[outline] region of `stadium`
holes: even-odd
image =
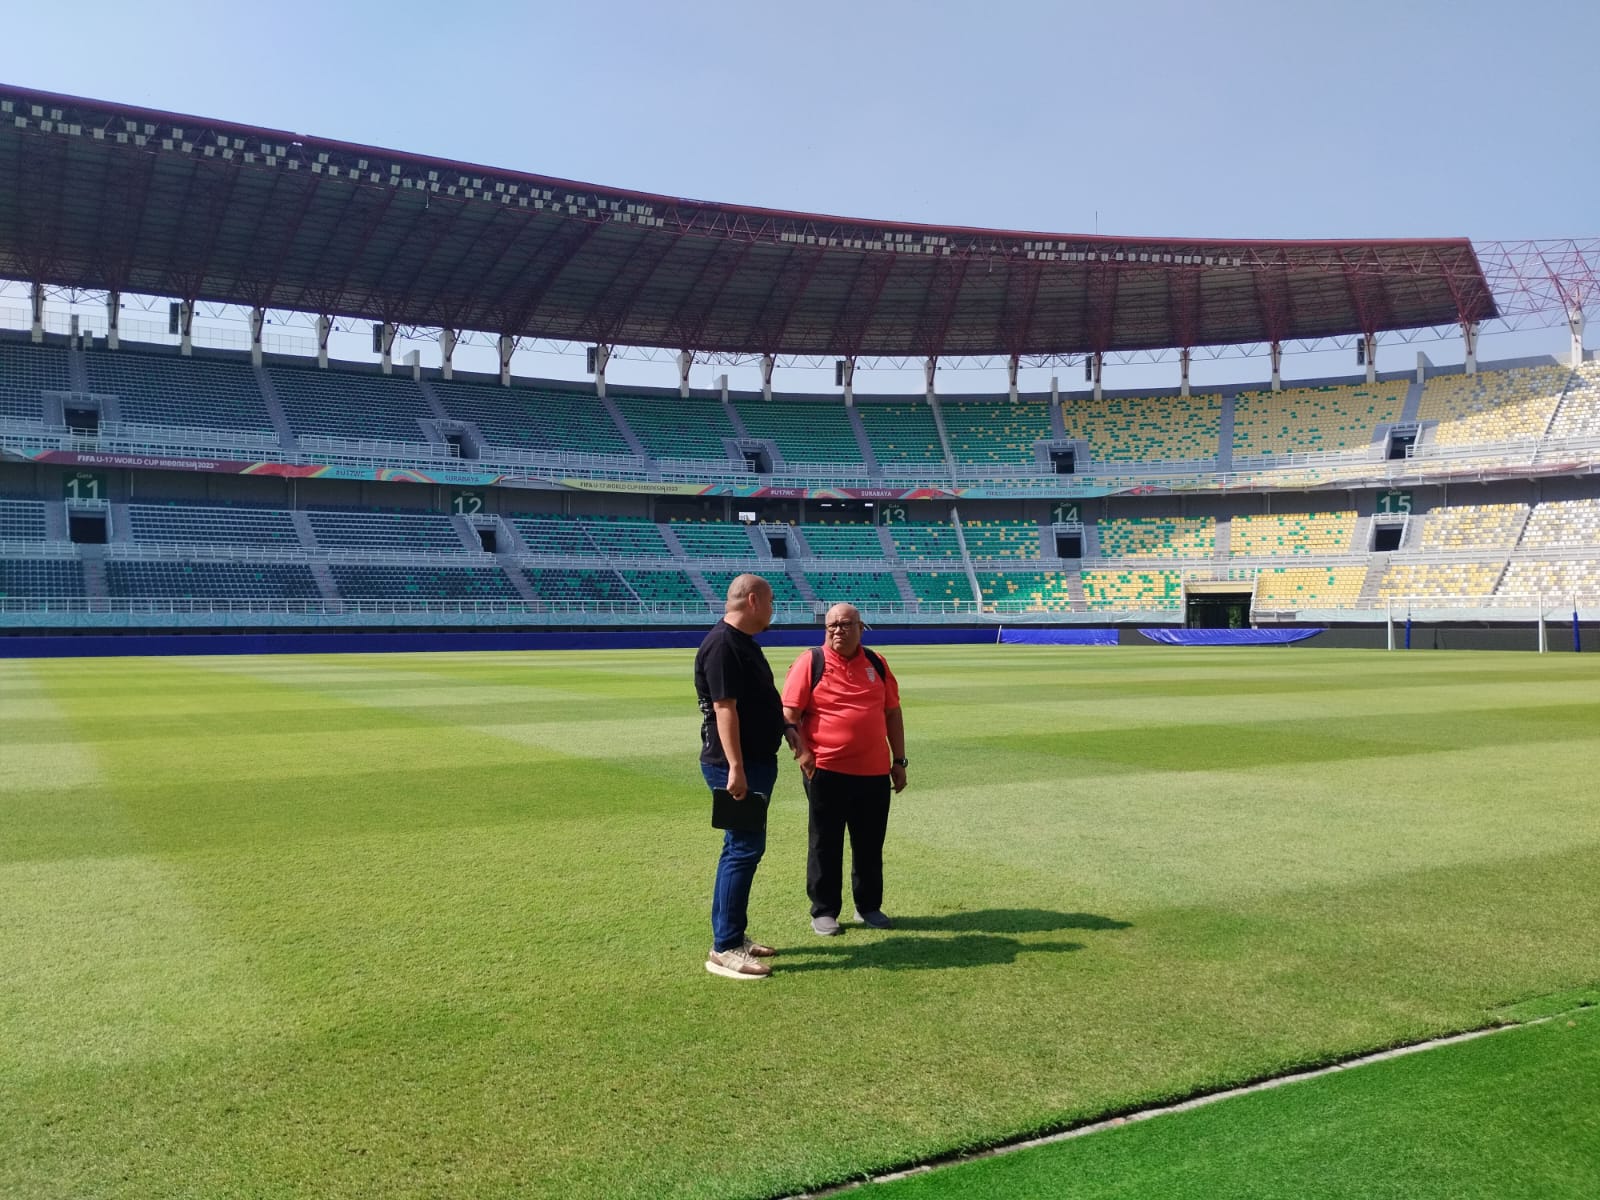
[[[1197,243],[907,227],[683,202],[125,107],[16,91],[1,99],[6,158],[37,183],[5,210],[0,273],[27,285],[26,325],[2,342],[6,503],[3,597],[7,631],[698,625],[717,612],[729,573],[755,564],[776,584],[784,623],[812,624],[829,596],[851,595],[877,624],[1342,625],[1387,638],[1396,613],[1434,623],[1597,619],[1600,500],[1593,477],[1600,371],[1582,346],[1583,298],[1593,294],[1594,247],[1576,243],[1478,249],[1462,240],[1331,243]],[[1479,324],[1544,305],[1573,323],[1568,358],[1508,367],[1475,362]],[[1377,373],[1379,334],[1455,325],[1467,344],[1461,368]],[[534,336],[590,345],[593,391],[511,376],[513,345]],[[1272,378],[1221,392],[1190,388],[1190,356],[1217,345],[1267,346]],[[1283,347],[1340,337],[1359,347],[1364,375],[1283,386]],[[606,362],[621,347],[665,347],[683,367],[678,390],[607,389]],[[1177,388],[1121,394],[1101,386],[1106,356],[1155,349],[1177,354]],[[1014,385],[1004,396],[939,396],[938,361],[978,354],[1006,359]],[[686,380],[696,355],[758,360],[764,391],[695,395]],[[855,396],[858,363],[910,358],[926,365],[924,396]],[[786,395],[771,386],[778,360],[809,355],[838,360],[839,395]],[[196,311],[203,303],[247,309],[248,350],[197,348]],[[315,316],[315,356],[266,355],[269,314],[286,308]],[[125,295],[164,297],[170,345],[144,343],[121,323]],[[1031,395],[1014,387],[1023,361],[1081,368],[1091,387]],[[330,362],[328,336],[338,321],[371,324],[375,363]],[[453,348],[469,330],[494,338],[499,378],[454,370]],[[394,361],[400,328],[438,330],[438,363]],[[46,290],[101,293],[99,311],[51,315]]]
[[[1482,1062],[1461,1111],[1504,1130],[1482,1194],[1573,1195],[1596,1162],[1581,1099],[1594,1091],[1593,759],[1600,629],[1600,363],[1583,341],[1600,241],[1162,239],[921,225],[690,200],[0,84],[0,311],[0,704],[12,736],[0,788],[16,819],[2,872],[0,1083],[0,1190],[19,1195],[803,1195],[1466,1031],[1516,1026],[1524,1092]],[[758,909],[791,942],[763,999],[694,976],[710,847],[692,774],[685,664],[739,572],[773,584],[772,662],[815,640],[829,604],[853,602],[903,675],[925,800],[905,821],[896,932],[850,931],[842,949],[799,946],[791,895]],[[1432,1194],[1416,1163],[1456,1135],[1425,1112],[1404,1143],[1406,1082],[1396,1075],[1368,1103],[1395,1118],[1381,1132],[1302,1112],[1293,1127],[1340,1130],[1406,1194]],[[1520,325],[1564,330],[1562,354],[1479,361],[1481,333]],[[886,1184],[892,1194],[1149,1194],[1057,1190],[1072,1161],[1038,1183]],[[803,854],[798,786],[775,798],[772,861]],[[584,355],[587,382],[522,373],[533,342]],[[729,1129],[750,1118],[766,1132],[757,1162],[719,1160]],[[1171,371],[1167,386],[1111,387],[1106,376],[1136,360]],[[1343,352],[1348,375],[1297,377],[1296,353]],[[815,1012],[883,1010],[873,1030],[817,1029]],[[960,391],[957,363],[1004,371],[1006,389]],[[1181,1164],[1218,1132],[1195,1128],[1177,1151],[1104,1140]],[[871,391],[876,368],[921,372],[919,393]],[[617,365],[646,357],[669,377],[648,386],[615,381]],[[1294,1188],[1272,1152],[1245,1155],[1252,1179]],[[1197,362],[1233,356],[1241,383],[1194,382]],[[832,370],[832,390],[785,390],[785,372]],[[1532,1131],[1507,1113],[1553,1101],[1563,1115]],[[1511,1191],[1517,1147],[1549,1159]],[[726,1019],[751,1051],[723,1058]],[[1327,1171],[1326,1148],[1292,1169]]]

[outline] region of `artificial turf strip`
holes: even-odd
[[[1231,1197],[1240,1200],[1386,1198],[1409,1200],[1591,1200],[1600,1190],[1600,1010],[1592,1007],[1537,1024],[1362,1066],[1041,1147],[952,1166],[874,1187],[870,1195],[891,1200],[1004,1197],[1008,1200],[1124,1200]]]
[[[813,938],[803,897],[804,811],[791,766],[780,775],[750,931],[781,949],[772,981],[738,986],[703,972],[715,836],[694,760],[697,728],[686,652],[0,661],[0,1196],[745,1196],[778,1194],[1486,1022],[1506,1004],[1594,984],[1600,952],[1600,831],[1592,775],[1600,743],[1600,661],[1588,655],[962,647],[896,649],[913,759],[911,789],[896,801],[886,853],[891,931]]]

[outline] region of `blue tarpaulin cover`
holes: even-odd
[[[1118,645],[1118,634],[1116,629],[1095,628],[1001,628],[1000,642],[1011,644],[1038,645]]]
[[[1310,628],[1256,629],[1203,629],[1141,628],[1137,631],[1152,642],[1175,645],[1267,645],[1289,644],[1313,637],[1325,631],[1325,627]]]

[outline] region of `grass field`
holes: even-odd
[[[1511,1002],[1595,983],[1600,973],[1600,662],[1595,657],[1314,650],[962,647],[893,651],[905,699],[912,781],[890,820],[886,904],[899,928],[815,940],[805,919],[803,806],[792,768],[780,776],[751,932],[781,948],[772,981],[738,985],[703,972],[715,835],[697,765],[688,652],[0,661],[0,1194],[7,1197],[758,1196],[780,1193],[1483,1022]]]
[[[871,1189],[872,1200],[1204,1200],[1279,1200],[1347,1200],[1352,1197],[1416,1200],[1592,1200],[1600,1186],[1600,1009],[1588,1006],[1550,1022],[1382,1062],[1053,1145],[945,1168]]]

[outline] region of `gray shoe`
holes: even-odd
[[[837,919],[832,916],[823,915],[812,918],[811,925],[815,933],[822,936],[838,936],[841,932],[841,927]]]
[[[865,913],[859,911],[855,912],[855,920],[877,929],[893,929],[893,922],[880,910],[873,910]]]

